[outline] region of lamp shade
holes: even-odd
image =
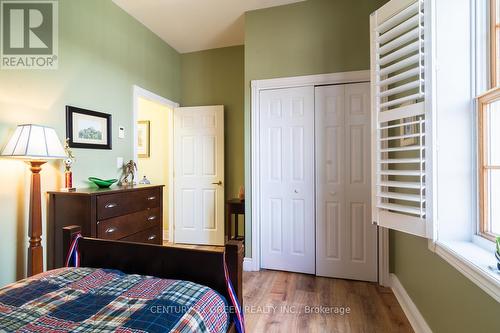
[[[49,127],[37,125],[28,124],[24,125],[19,125],[3,150],[0,155],[3,157],[9,157],[35,160],[58,159],[64,159],[66,156],[64,149],[54,129]]]

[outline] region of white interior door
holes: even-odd
[[[260,109],[261,199],[261,267],[263,268],[315,274],[315,249],[314,182],[314,87],[301,87],[287,89],[266,90],[260,92]]]
[[[377,281],[377,227],[371,223],[370,129],[370,88],[369,83],[316,87],[315,91],[316,119],[315,123],[316,141],[316,274],[322,276],[370,281]]]
[[[178,243],[220,245],[224,245],[224,111],[223,106],[204,106],[200,107],[183,107],[174,109],[174,210],[174,241]]]

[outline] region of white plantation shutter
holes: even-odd
[[[423,18],[429,17],[424,6],[424,0],[392,0],[371,15],[371,56],[372,90],[372,215],[373,221],[384,227],[398,230],[425,237],[430,237],[432,232],[431,167],[432,156],[430,90],[426,85],[430,71],[425,67],[429,65],[431,58],[427,56],[431,45],[425,42],[430,30]]]

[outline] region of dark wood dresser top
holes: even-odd
[[[144,189],[148,189],[160,187],[164,187],[164,185],[154,185],[143,185],[123,186],[119,186],[113,185],[112,187],[108,188],[88,187],[90,188],[78,188],[73,191],[62,190],[56,191],[47,191],[48,194],[56,194],[79,195],[83,195],[88,196],[106,194],[120,193],[130,191],[134,191]]]

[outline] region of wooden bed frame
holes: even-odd
[[[80,267],[86,267],[116,269],[128,274],[139,274],[171,279],[185,280],[207,286],[224,296],[230,305],[230,299],[228,294],[224,275],[223,258],[225,258],[231,281],[241,305],[243,306],[242,287],[243,245],[241,241],[233,240],[227,242],[223,250],[207,250],[183,248],[118,241],[114,241],[83,237],[79,241],[78,246],[80,254]],[[72,240],[81,230],[79,226],[69,226],[63,228],[63,250],[64,256],[68,251]],[[233,322],[226,331],[232,333],[236,332]]]

